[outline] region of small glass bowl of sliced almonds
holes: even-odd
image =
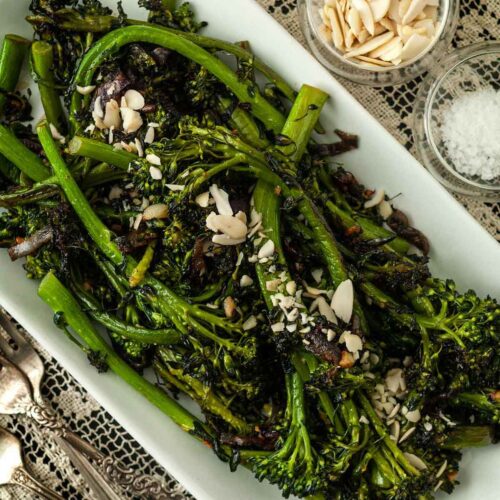
[[[338,75],[359,83],[374,86],[398,85],[412,79],[433,67],[447,51],[457,26],[459,13],[459,0],[299,0],[299,14],[302,30],[313,53],[323,65]]]

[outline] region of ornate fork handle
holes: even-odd
[[[25,488],[27,488],[34,492],[39,494],[43,498],[50,500],[63,500],[63,498],[40,483],[29,474],[24,467],[18,467],[14,472],[12,477],[12,481],[16,484]]]
[[[148,475],[139,474],[131,468],[127,468],[118,463],[111,457],[105,455],[79,436],[68,429],[62,419],[57,415],[49,411],[46,407],[34,402],[27,402],[24,410],[26,414],[37,422],[40,426],[53,432],[65,440],[78,451],[93,460],[106,480],[115,485],[125,488],[134,495],[144,499],[150,498],[157,500],[171,500],[177,496],[174,490],[169,491],[162,481]]]

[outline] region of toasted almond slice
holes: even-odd
[[[423,13],[425,14],[426,18],[430,19],[435,22],[438,20],[438,8],[431,5],[427,5],[424,9]]]
[[[319,14],[325,26],[329,26],[329,20],[324,8],[318,10]]]
[[[434,22],[430,19],[424,19],[413,23],[413,27],[417,30],[421,28],[425,29],[425,33],[420,33],[432,38],[434,36],[436,27],[435,26]]]
[[[334,46],[339,49],[342,49],[344,44],[343,32],[336,9],[331,8],[333,9],[329,9],[329,17],[332,31],[332,35]]]
[[[354,294],[352,281],[349,279],[340,283],[332,297],[331,306],[336,316],[346,323],[349,323],[351,319],[353,308]]]
[[[401,51],[403,46],[400,37],[394,37],[393,39],[369,53],[369,57],[377,59],[386,54],[390,52],[396,47],[400,47]],[[383,59],[390,61],[392,59]]]
[[[392,0],[371,0],[369,6],[372,12],[373,18],[375,22],[379,22],[383,18],[385,17],[389,9]]]
[[[410,464],[414,466],[419,471],[427,469],[427,465],[417,456],[413,454],[404,451],[404,455]]]
[[[365,27],[369,33],[373,36],[375,30],[374,21],[373,17],[372,12],[368,4],[365,0],[352,0],[352,5],[358,12]]]
[[[369,35],[368,31],[364,28],[363,28],[357,37],[359,44],[362,44],[367,41],[370,35]]]
[[[327,43],[331,43],[333,42],[332,33],[331,29],[327,26],[324,24],[319,27],[319,31],[320,35]]]
[[[349,28],[345,36],[344,41],[346,49],[350,49],[352,47],[355,38],[353,33],[351,29]]]
[[[431,42],[430,38],[414,33],[408,40],[404,45],[401,54],[401,59],[404,61],[412,59],[421,53]]]
[[[425,28],[415,28],[412,26],[402,26],[400,33],[401,38],[405,44],[413,34],[418,34],[422,36],[426,36],[427,32]]]
[[[400,17],[401,22],[405,15],[411,4],[412,0],[400,0],[398,9],[398,13]]]
[[[357,10],[353,8],[350,8],[347,14],[346,19],[355,37],[359,39],[359,35],[363,28],[362,20]]]
[[[379,23],[375,23],[375,27],[374,36],[378,36],[379,35],[386,32],[387,30],[383,25]]]
[[[411,0],[411,3],[403,16],[402,20],[403,24],[408,24],[412,22],[418,15],[422,13],[427,4],[427,0]]]
[[[377,59],[366,56],[356,56],[354,59],[358,60],[365,65],[368,65],[376,67],[387,67],[392,66],[392,64],[381,60],[382,59]]]
[[[391,31],[396,32],[396,23],[392,20],[387,17],[385,17],[379,21],[380,25],[384,26],[388,31]]]
[[[345,57],[353,57],[367,54],[372,51],[391,40],[394,36],[394,32],[387,32],[383,34],[371,39],[365,43],[353,50],[345,54]]]
[[[399,24],[400,22],[401,24],[401,17],[399,13],[399,0],[391,0],[391,2],[388,11],[388,18]]]
[[[341,26],[344,43],[344,45],[346,45],[345,41],[347,34],[349,28],[345,19],[344,12],[339,0],[336,0],[336,7],[337,17],[339,20],[340,26]]]
[[[387,52],[380,56],[380,59],[387,62],[391,62],[396,61],[400,59],[403,47],[403,44],[401,40],[399,40],[399,43],[395,44],[390,51]],[[399,64],[399,62],[395,64]]]

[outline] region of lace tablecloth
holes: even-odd
[[[45,352],[40,350],[46,362],[47,374],[43,392],[55,409],[59,411],[74,430],[93,443],[100,449],[113,455],[127,465],[133,465],[137,471],[160,476],[172,486],[176,486],[175,482],[167,473],[84,389]],[[88,499],[92,498],[82,479],[56,444],[45,436],[30,422],[22,418],[0,417],[0,425],[7,427],[23,440],[28,465],[42,482],[55,490],[66,499]],[[355,97],[403,144],[412,151],[411,112],[420,78],[402,86],[377,89],[356,85],[346,81],[342,82]],[[498,39],[500,34],[500,0],[462,0],[461,19],[454,43],[459,47],[483,40]],[[500,240],[500,204],[482,202],[461,196],[456,197],[491,234]],[[303,38],[298,25],[295,0],[257,0],[303,44]],[[28,499],[33,498],[30,494],[17,488],[5,488],[0,491],[0,499]],[[187,498],[178,484],[179,498]]]

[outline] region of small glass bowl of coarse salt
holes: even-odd
[[[446,187],[458,193],[470,195],[493,201],[500,200],[500,42],[482,42],[455,51],[440,61],[440,65],[432,70],[420,87],[414,110],[413,129],[416,147],[420,157],[427,169]]]
[[[327,68],[333,72],[354,82],[377,87],[401,84],[413,79],[433,67],[450,46],[458,21],[460,0],[298,0],[298,11],[301,28],[305,38],[314,56]]]

